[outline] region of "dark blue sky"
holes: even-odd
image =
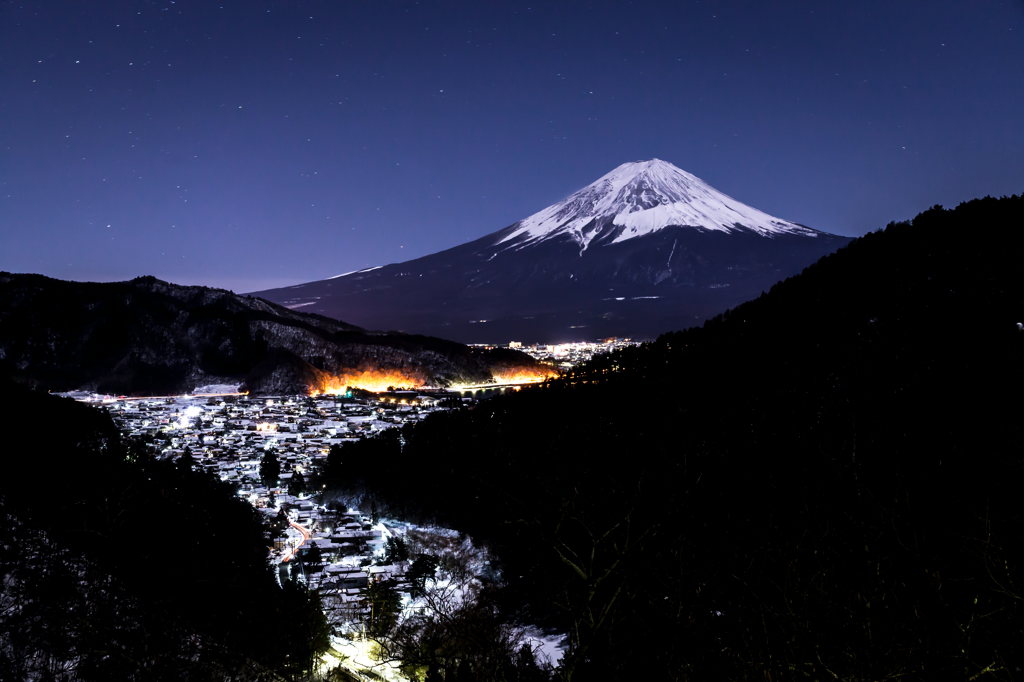
[[[0,2],[0,269],[72,279],[115,280],[144,275],[246,291],[309,280],[431,253],[490,233],[547,206],[626,161],[659,157],[699,176],[723,192],[771,214],[835,233],[856,236],[934,205],[1024,191],[1024,3],[1019,0],[804,2],[314,2],[167,0],[160,2]]]

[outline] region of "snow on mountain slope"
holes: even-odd
[[[692,226],[700,229],[727,232],[744,228],[766,237],[784,234],[816,237],[818,232],[791,222],[776,218],[739,202],[711,187],[695,176],[659,159],[623,164],[598,180],[563,200],[513,225],[498,243],[518,249],[562,235],[568,235],[578,243],[582,253],[597,237],[607,243],[616,243],[655,232],[669,226]]]

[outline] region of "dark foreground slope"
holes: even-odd
[[[273,680],[308,669],[327,645],[327,625],[317,599],[289,582],[281,589],[268,563],[269,533],[260,515],[221,480],[172,462],[152,460],[144,443],[122,441],[110,417],[97,409],[0,381],[0,409],[16,435],[0,452],[0,605],[0,680]]]
[[[411,427],[331,453],[336,486],[364,486],[400,511],[436,516],[495,545],[502,560],[509,613],[566,629],[572,640],[562,671],[580,679],[941,679],[1021,679],[1024,663],[1024,511],[1019,502],[1024,480],[1021,427],[1024,323],[1024,198],[976,200],[948,211],[937,208],[858,240],[763,295],[697,328],[662,336],[656,342],[599,358],[562,380]],[[369,464],[373,454],[404,463],[385,472]]]
[[[149,277],[114,283],[65,282],[41,276],[0,273],[0,372],[28,384],[56,391],[80,389],[127,395],[180,394],[206,384],[243,384],[254,393],[304,392],[310,389],[321,390],[331,377],[369,370],[391,372],[413,383],[489,382],[493,371],[507,371],[509,363],[531,368],[536,364],[525,354],[512,352],[499,357],[442,339],[400,334],[375,334],[327,317],[293,311],[260,299],[205,287],[175,285]]]

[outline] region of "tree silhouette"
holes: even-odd
[[[274,487],[278,485],[281,468],[280,464],[273,449],[268,449],[265,452],[261,461],[260,470],[261,480],[266,487]]]

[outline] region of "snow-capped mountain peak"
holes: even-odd
[[[703,230],[729,231],[746,229],[767,237],[780,234],[816,236],[817,231],[771,216],[737,201],[713,188],[695,176],[659,159],[622,164],[609,173],[565,199],[511,226],[499,241],[517,249],[562,235],[568,235],[578,243],[582,252],[597,238],[603,243],[616,243],[655,232],[669,226],[688,226]]]

